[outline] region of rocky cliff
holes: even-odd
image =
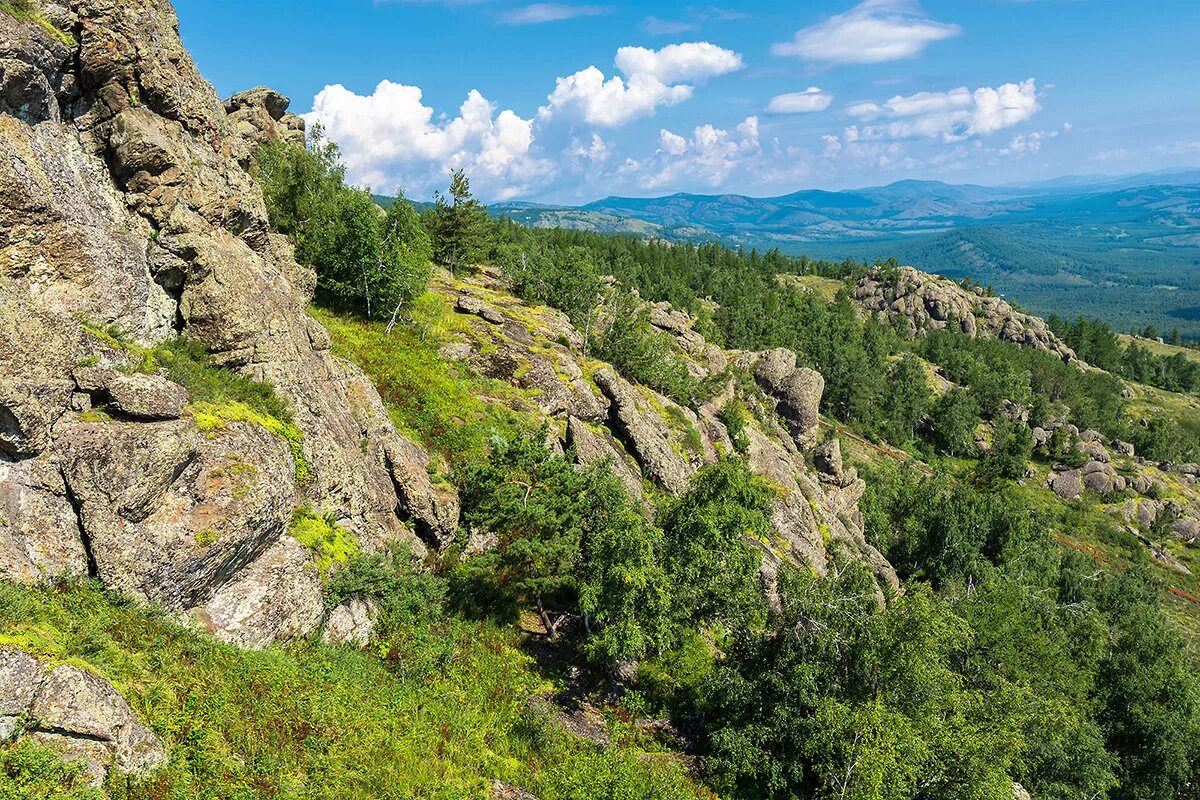
[[[296,263],[287,240],[270,232],[260,192],[247,171],[253,146],[272,137],[302,137],[303,127],[280,96],[260,89],[221,103],[180,44],[175,15],[167,2],[82,0],[44,6],[48,18],[66,37],[0,13],[0,384],[0,572],[24,580],[89,572],[115,588],[181,610],[195,609],[217,635],[244,645],[308,632],[321,621],[320,584],[306,572],[307,551],[285,534],[294,509],[305,503],[369,549],[399,536],[420,545],[417,535],[451,523],[431,516],[434,502],[416,508],[412,496],[423,488],[406,459],[419,457],[415,447],[396,433],[372,385],[354,367],[330,355],[328,334],[305,312],[315,277]],[[156,374],[135,374],[140,351],[181,335],[202,343],[221,365],[271,385],[290,405],[292,421],[263,420],[238,407],[197,407],[183,388]]]

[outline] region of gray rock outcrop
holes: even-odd
[[[761,387],[778,401],[778,411],[788,423],[797,444],[802,449],[811,448],[816,442],[819,431],[819,408],[824,389],[824,378],[816,371],[796,365],[797,357],[795,353],[781,348],[763,353],[754,366],[754,377]]]
[[[860,279],[854,288],[854,297],[859,306],[882,321],[897,324],[912,337],[934,330],[951,328],[971,336],[997,339],[1054,353],[1067,362],[1077,362],[1076,354],[1051,331],[1042,319],[1016,310],[1002,298],[987,295],[981,290],[968,291],[950,280],[922,272],[911,267],[902,267],[895,270],[875,268]]]
[[[81,759],[86,763],[93,785],[100,786],[109,768],[115,768],[125,773],[144,774],[151,772],[167,762],[166,752],[157,737],[136,716],[126,701],[112,685],[95,674],[71,665],[61,665],[52,668],[21,650],[7,647],[0,650],[0,738],[7,739],[16,735],[27,735],[59,750],[69,759]]]
[[[179,38],[175,13],[165,0],[70,0],[44,6],[50,21],[78,39],[67,47],[41,26],[0,14],[0,229],[0,472],[0,577],[28,580],[92,572],[112,586],[181,610],[206,607],[216,631],[228,619],[240,626],[228,637],[258,644],[273,636],[304,634],[320,623],[320,586],[304,580],[286,594],[304,610],[289,620],[240,615],[266,595],[249,577],[274,581],[284,562],[290,570],[307,556],[286,538],[287,520],[301,502],[332,515],[368,550],[399,537],[422,549],[407,520],[428,518],[444,534],[458,511],[451,497],[417,498],[395,480],[395,450],[405,448],[372,385],[359,370],[331,354],[329,334],[305,312],[315,284],[313,272],[296,264],[288,240],[271,232],[261,194],[248,171],[255,149],[270,141],[302,142],[305,128],[278,93],[258,88],[221,102],[197,71]],[[200,432],[190,416],[186,390],[158,375],[135,374],[114,350],[113,330],[137,346],[150,347],[182,334],[204,345],[218,363],[274,387],[293,409],[304,475],[287,442],[254,424],[236,422]],[[78,415],[104,405],[116,421],[82,422]]]

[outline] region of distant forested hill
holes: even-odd
[[[577,208],[519,203],[493,205],[491,212],[532,227],[556,227],[693,242],[718,241],[731,245],[830,259],[851,258],[870,261],[889,257],[953,277],[969,276],[1019,300],[1034,313],[1099,316],[1117,329],[1178,329],[1185,337],[1200,338],[1200,170],[1127,176],[1067,178],[1026,186],[988,187],[913,180],[852,191],[802,191],[776,198],[682,194],[658,198],[608,198]]]

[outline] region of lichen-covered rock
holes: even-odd
[[[1061,498],[1067,500],[1073,499],[1082,494],[1085,489],[1081,472],[1077,470],[1070,470],[1051,476],[1049,487]]]
[[[641,477],[628,462],[626,454],[617,442],[607,435],[593,431],[587,424],[575,417],[568,417],[566,445],[573,449],[580,464],[590,464],[600,462],[606,462],[613,473],[621,482],[629,496],[636,500],[643,500],[643,493]]]
[[[921,272],[911,267],[902,267],[897,270],[877,268],[864,275],[854,287],[854,298],[863,309],[882,321],[899,324],[912,337],[933,330],[951,328],[971,336],[997,339],[1054,353],[1067,362],[1077,362],[1076,354],[1051,331],[1043,320],[1016,310],[1002,298],[989,296],[980,291],[968,291],[947,279]]]
[[[83,577],[88,575],[87,553],[84,548],[75,511],[68,499],[64,481],[57,465],[44,458],[13,463],[0,461],[0,578],[25,583],[32,583],[64,577]]]
[[[457,529],[460,509],[457,493],[449,486],[441,483],[435,484],[431,478],[429,469],[430,459],[425,451],[404,437],[397,435],[385,446],[385,454],[397,492],[408,512],[418,524],[420,531],[431,544],[441,548],[452,540]]]
[[[18,720],[24,720],[24,733],[60,750],[66,757],[85,759],[94,786],[99,786],[111,766],[125,773],[148,774],[166,762],[166,752],[159,740],[135,715],[128,703],[112,685],[95,674],[71,665],[50,668],[25,652],[12,648],[1,648],[0,653],[0,720],[12,735]]]
[[[126,416],[150,420],[178,419],[189,401],[188,391],[181,386],[159,375],[143,374],[124,374],[108,367],[95,366],[77,368],[72,372],[77,388],[91,396],[93,405],[103,404]]]
[[[607,367],[597,371],[592,379],[610,401],[611,423],[652,480],[669,492],[680,495],[686,488],[688,480],[695,471],[695,467],[681,456],[672,445],[668,424],[646,399],[627,381]]]
[[[322,633],[322,640],[325,644],[336,645],[352,645],[360,649],[368,644],[379,617],[379,607],[371,598],[354,597],[330,611]]]
[[[193,612],[203,625],[219,639],[245,648],[261,649],[277,641],[284,641],[307,635],[319,626],[324,612],[323,588],[319,571],[312,562],[310,551],[290,536],[284,536],[254,561],[237,572],[232,582],[224,586]]]
[[[839,440],[835,437],[820,445],[813,453],[814,465],[823,473],[830,476],[840,476],[843,472],[843,459]]]
[[[63,432],[63,474],[91,549],[98,575],[110,587],[181,610],[200,604],[283,535],[297,502],[292,456],[288,444],[259,427],[243,423],[230,423],[224,430],[202,435],[189,420],[158,423],[78,423]]]
[[[762,354],[754,368],[754,377],[761,387],[778,401],[778,411],[788,423],[798,446],[804,449],[812,447],[816,442],[819,432],[819,413],[820,401],[824,391],[824,378],[814,370],[796,367],[796,354],[788,350],[780,348]]]
[[[83,541],[94,535],[96,569],[115,586],[180,608],[204,600],[275,543],[299,497],[288,446],[270,436],[256,444],[218,436],[207,449],[196,436],[165,434],[161,422],[79,426],[72,415],[91,406],[93,393],[123,419],[168,420],[186,414],[183,390],[156,376],[117,374],[80,391],[71,372],[82,362],[129,369],[112,357],[112,328],[137,345],[153,345],[182,334],[207,346],[218,363],[273,386],[292,406],[309,474],[302,491],[311,506],[334,513],[368,549],[401,537],[420,547],[405,520],[413,515],[397,492],[383,447],[397,434],[374,389],[360,371],[331,354],[329,336],[305,311],[315,284],[312,271],[298,266],[287,240],[270,232],[263,198],[247,168],[255,148],[270,140],[302,141],[304,123],[286,112],[286,98],[268,90],[251,90],[222,103],[196,69],[179,38],[175,13],[163,0],[68,0],[47,5],[44,11],[78,38],[77,46],[65,47],[40,26],[0,14],[0,238],[0,459],[61,464],[67,481],[61,494],[51,480],[15,476],[2,501],[20,510],[0,529],[6,574],[28,577],[33,569],[59,569],[43,552],[46,527],[30,523],[39,507],[73,537],[62,502],[79,507]],[[224,457],[244,445],[260,448],[244,460],[263,477],[247,482],[249,471]]]

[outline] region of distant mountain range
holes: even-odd
[[[492,205],[490,212],[534,227],[558,227],[690,242],[719,241],[735,247],[778,248],[792,255],[869,260],[889,257],[953,277],[969,275],[1015,297],[1035,313],[1100,316],[1122,330],[1153,325],[1165,331],[1177,326],[1184,334],[1200,338],[1200,168],[1121,176],[1076,176],[1029,184],[992,187],[912,180],[848,191],[804,190],[777,197],[683,194],[652,198],[609,197],[577,208],[521,202]]]

